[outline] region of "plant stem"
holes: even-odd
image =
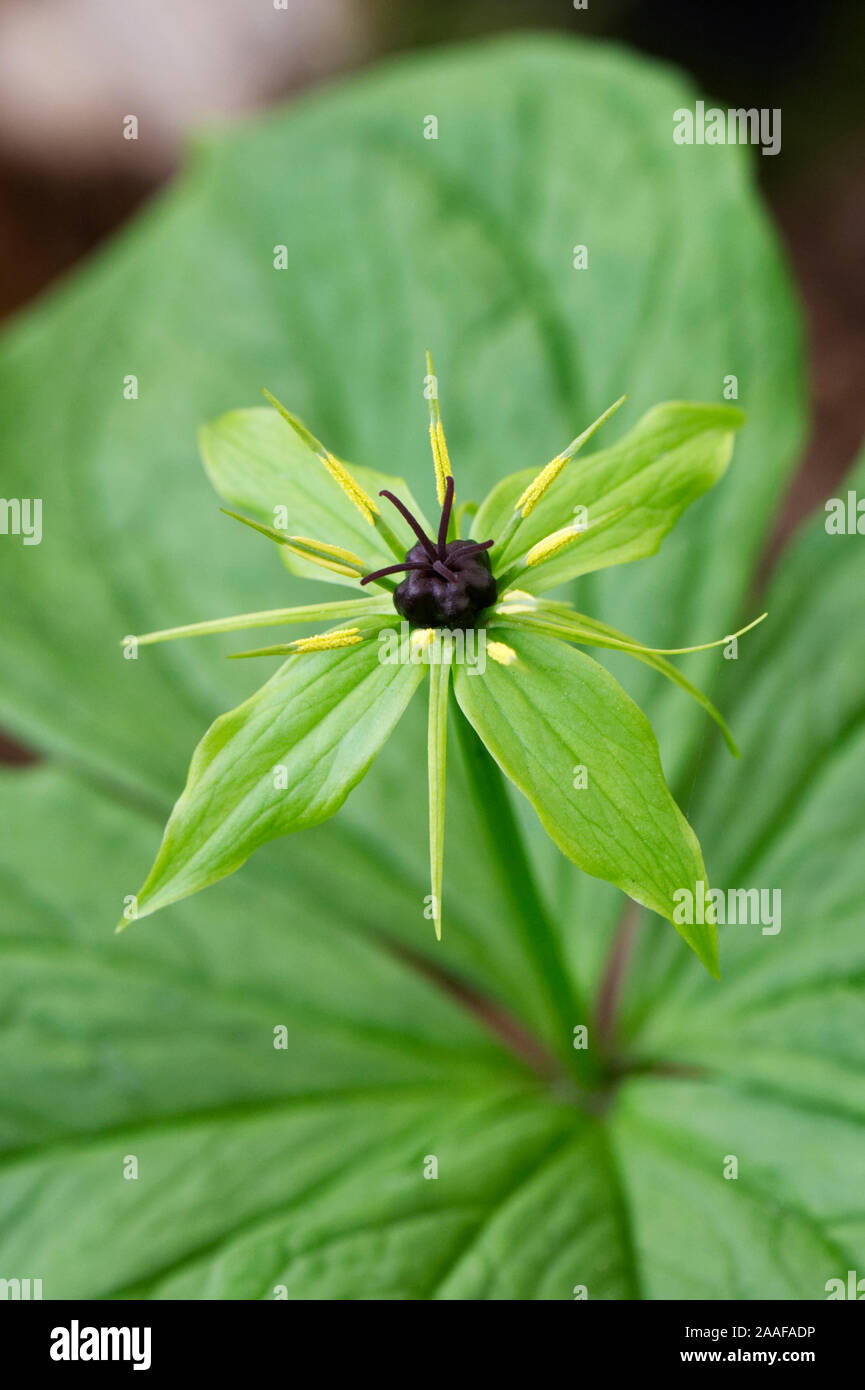
[[[590,1025],[590,1018],[568,973],[554,927],[538,890],[502,773],[471,725],[454,701],[455,723],[476,812],[503,890],[512,907],[527,958],[531,963],[541,991],[557,1022],[554,1043],[555,1052],[586,1081],[597,1080],[600,1072],[591,1051],[573,1048],[573,1027],[578,1024]]]

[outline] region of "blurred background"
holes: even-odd
[[[812,437],[769,546],[767,562],[799,517],[835,488],[865,437],[865,5],[861,0],[727,0],[720,6],[693,0],[590,0],[583,10],[572,0],[439,0],[434,6],[409,0],[0,0],[0,321],[20,310],[119,228],[178,169],[186,137],[202,125],[234,119],[392,54],[521,28],[550,29],[616,40],[686,68],[709,96],[724,106],[781,107],[783,148],[777,158],[755,156],[757,176],[788,253],[805,311],[811,361]],[[0,735],[0,759],[22,762],[30,755]],[[147,139],[123,140],[122,121],[134,113]]]

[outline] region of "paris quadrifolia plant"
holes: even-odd
[[[549,837],[581,870],[608,881],[672,922],[713,976],[718,974],[716,924],[677,922],[677,894],[707,880],[697,839],[665,784],[657,743],[647,719],[605,668],[581,649],[595,647],[627,653],[671,679],[715,720],[735,755],[735,745],[718,711],[665,657],[727,643],[750,628],[706,644],[669,650],[647,647],[546,592],[589,572],[651,556],[685,509],[723,475],[742,416],[731,406],[674,402],[655,406],[614,446],[577,458],[586,443],[622,404],[619,399],[548,464],[503,478],[480,506],[458,501],[430,357],[424,382],[439,515],[430,523],[402,480],[343,463],[268,392],[269,407],[231,412],[201,432],[206,469],[229,514],[277,544],[290,571],[348,587],[346,598],[207,621],[136,637],[139,647],[174,639],[281,625],[325,625],[312,635],[233,654],[281,661],[275,673],[239,707],[217,719],[195,751],[184,791],[173,809],[154,866],[126,917],[143,916],[212,884],[240,867],[253,851],[275,837],[316,825],[334,814],[367,771],[421,683],[428,686],[428,763],[431,890],[423,908],[441,937],[448,713],[481,793],[503,774],[529,799]]]

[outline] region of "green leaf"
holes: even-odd
[[[707,880],[696,838],[666,788],[655,738],[648,721],[606,670],[595,661],[558,640],[512,627],[501,629],[518,660],[509,666],[489,659],[482,677],[461,666],[455,667],[455,690],[462,710],[506,774],[532,803],[544,828],[561,850],[585,872],[616,884],[637,901],[675,922],[676,894]],[[717,938],[712,925],[675,925],[712,975],[718,975]]]
[[[654,407],[614,446],[578,458],[566,467],[516,531],[502,552],[496,552],[496,573],[507,568],[541,540],[574,521],[576,508],[586,507],[590,526],[610,513],[618,513],[613,523],[575,543],[567,551],[535,565],[519,578],[519,586],[527,592],[538,593],[589,572],[651,556],[685,510],[723,475],[732,451],[734,431],[742,424],[742,412],[728,406],[673,402]],[[516,502],[539,470],[530,468],[502,480],[480,507],[472,525],[472,536],[478,539],[498,536],[509,523]]]
[[[368,571],[393,563],[394,555],[374,527],[369,523],[313,452],[272,408],[232,410],[200,430],[201,452],[210,481],[221,498],[247,512],[266,525],[275,526],[276,509],[284,508],[285,520],[277,529],[348,549],[360,558]],[[385,488],[397,493],[420,519],[423,515],[403,479],[351,464],[351,474],[378,506],[378,492]],[[292,572],[316,579],[359,587],[359,581],[334,573],[283,548],[280,556]],[[388,521],[407,551],[416,538],[396,510]]]
[[[137,897],[135,916],[146,916],[164,906],[208,886],[236,870],[254,850],[274,838],[317,825],[335,813],[362,777],[396,724],[426,670],[421,664],[382,661],[379,630],[393,632],[379,617],[357,622],[361,643],[329,650],[304,652],[290,656],[274,676],[241,706],[217,719],[194,752],[185,789],[174,808],[153,868]]]

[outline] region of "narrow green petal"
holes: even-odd
[[[716,648],[749,632],[768,616],[768,612],[764,612],[750,623],[735,632],[706,643],[676,648],[653,648],[630,642],[626,638],[622,648],[630,651],[662,655],[676,655],[700,652]]]
[[[367,599],[354,599],[255,612],[199,622],[143,634],[134,638],[139,647],[182,638],[211,635],[271,626],[322,621],[328,622],[350,618],[361,618],[378,614],[389,616],[394,609],[389,599],[371,597]]]
[[[442,894],[444,839],[447,724],[447,711],[450,674],[450,650],[441,642],[439,649],[440,659],[431,664],[430,674],[428,741],[429,818],[431,892],[434,924],[437,939],[441,940],[442,924]]]

